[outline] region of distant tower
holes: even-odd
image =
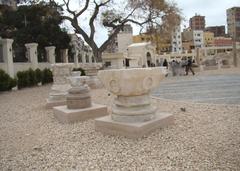
[[[191,18],[190,17],[189,23],[189,27],[193,30],[204,30],[205,28],[205,16],[202,16],[195,14],[195,16]]]

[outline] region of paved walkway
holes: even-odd
[[[234,74],[230,75],[222,75],[200,76],[186,76],[170,78],[166,78],[162,83],[158,89],[153,92],[153,96],[169,99],[178,100],[187,100],[195,102],[203,103],[226,104],[240,104],[240,75]]]

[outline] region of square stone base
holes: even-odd
[[[66,105],[64,106],[58,106],[53,108],[54,116],[62,123],[71,123],[80,121],[84,121],[88,119],[95,118],[107,115],[107,107],[103,105],[95,104],[91,104],[93,105],[89,108],[79,109],[68,109]]]
[[[66,100],[64,101],[50,101],[47,99],[46,107],[47,109],[51,109],[56,106],[61,106],[66,105]]]
[[[153,120],[141,123],[127,123],[117,122],[112,120],[110,115],[103,117],[95,119],[95,130],[107,134],[116,135],[120,135],[125,136],[129,138],[137,138],[141,137],[158,128],[163,128],[174,123],[174,118],[172,114],[166,113],[157,113],[155,119],[153,119]]]

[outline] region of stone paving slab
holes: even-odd
[[[175,100],[185,101],[189,101],[201,103],[225,104],[240,104],[240,75],[236,74],[230,75],[224,75],[192,76],[186,76],[171,78],[166,78],[161,84],[159,88],[152,92],[152,95],[156,97]]]

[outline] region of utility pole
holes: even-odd
[[[237,46],[236,48],[237,44],[236,35],[236,30],[235,30],[233,38],[233,62],[235,67],[238,67],[238,63],[237,52]]]
[[[235,29],[233,36],[233,63],[235,67],[238,67],[238,63],[237,50],[237,28],[236,25],[234,29]]]

